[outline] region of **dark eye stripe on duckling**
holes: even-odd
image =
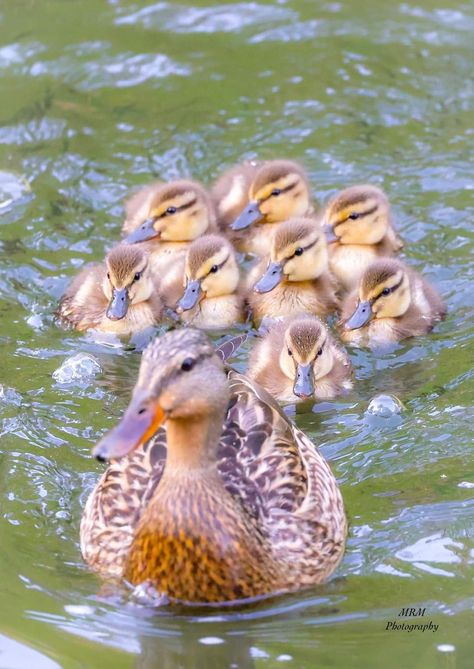
[[[382,289],[382,290],[376,297],[372,298],[371,302],[372,304],[380,298],[380,297],[385,296],[393,292],[398,288],[400,287],[403,281],[403,276],[402,276],[399,282],[393,286],[391,287],[386,287]],[[384,294],[384,290],[386,290],[387,288],[389,292]]]
[[[194,197],[192,200],[179,206],[171,205],[175,210],[173,214],[186,210],[193,206],[197,203],[197,197]],[[163,213],[158,216],[157,217],[157,218],[161,218],[165,217],[170,214],[168,212],[169,206]]]
[[[310,249],[315,246],[318,242],[319,241],[319,237],[318,236],[315,240],[306,246],[302,247],[298,247],[298,248],[302,248],[303,251],[306,251]],[[290,259],[296,256],[297,254],[296,252],[297,248],[294,253],[286,259]]]
[[[212,273],[214,273],[221,269],[229,259],[230,257],[230,255],[229,255],[219,264],[214,264],[211,268],[207,274],[207,276]],[[212,272],[212,267],[216,267],[217,269],[213,271]]]
[[[282,188],[276,188],[272,190],[272,192],[263,200],[267,200],[274,196],[273,190],[277,190],[279,191],[278,195],[288,192],[293,189],[299,184],[299,180],[298,180]]]
[[[333,227],[336,228],[349,220],[351,220],[351,216],[353,216],[353,214],[357,214],[357,219],[353,219],[355,220],[368,216],[376,212],[378,208],[377,204],[372,207],[371,208],[361,212],[354,212],[350,214],[343,219],[337,222]]]

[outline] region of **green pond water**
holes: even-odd
[[[474,213],[474,127],[473,60],[474,4],[455,0],[319,2],[311,0],[174,3],[118,0],[4,0],[0,5],[0,420],[0,669],[203,667],[460,668],[473,666],[474,491],[472,384],[473,341],[472,224]],[[63,331],[54,324],[53,310],[68,281],[84,263],[100,259],[120,233],[123,199],[130,190],[153,179],[192,175],[206,183],[241,158],[295,157],[307,167],[318,202],[348,184],[371,180],[388,191],[405,245],[403,256],[436,285],[448,304],[448,317],[432,334],[382,354],[351,350],[357,377],[356,391],[339,402],[298,409],[295,419],[327,456],[341,485],[350,522],[347,551],[340,567],[328,585],[238,609],[153,611],[104,586],[82,563],[78,542],[81,510],[103,467],[91,459],[90,448],[125,408],[140,360],[137,352],[99,344],[87,336]],[[402,607],[427,609],[415,622],[439,626],[436,632],[386,630]],[[367,411],[370,400],[379,393],[394,393],[406,407],[400,415],[380,416]],[[81,353],[89,357],[71,374],[70,358]],[[245,347],[236,364],[245,368]]]

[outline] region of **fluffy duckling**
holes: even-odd
[[[352,378],[352,366],[346,352],[336,344],[325,325],[316,316],[302,315],[288,318],[273,325],[264,337],[260,339],[252,351],[249,364],[249,376],[263,387],[278,400],[284,402],[295,402],[307,399],[328,400],[345,393],[353,387]]]
[[[238,170],[234,175],[234,191],[230,190],[226,197],[228,202],[240,200],[239,207],[240,213],[230,226],[230,237],[239,251],[251,253],[262,256],[268,253],[273,234],[281,223],[292,217],[309,216],[313,214],[308,179],[303,169],[296,162],[284,160],[267,161],[257,168],[253,166],[253,172],[248,171],[240,182]],[[252,178],[249,186],[246,180],[251,174]],[[214,188],[214,194],[218,189],[219,181]],[[234,204],[231,211],[235,211],[238,207]],[[225,197],[218,206],[220,210]],[[246,193],[242,184],[248,189]]]
[[[261,167],[263,163],[255,161],[249,161],[238,165],[224,172],[216,181],[211,188],[210,192],[216,211],[219,225],[223,231],[228,232],[232,224],[242,211],[249,200],[249,191],[256,174]]]
[[[372,185],[356,185],[341,191],[328,202],[323,214],[323,222],[329,244],[330,269],[346,291],[354,289],[362,273],[372,261],[381,256],[391,256],[398,252],[403,245],[394,228],[388,198],[382,190]]]
[[[393,259],[383,258],[373,262],[365,271],[360,280],[358,289],[348,296],[343,303],[340,326],[342,341],[361,345],[376,346],[399,341],[408,337],[426,334],[431,331],[435,324],[444,318],[446,311],[445,305],[437,292],[423,277],[400,261]]]
[[[243,296],[239,289],[240,278],[238,265],[233,247],[225,238],[215,235],[208,235],[194,241],[190,246],[186,255],[185,272],[185,289],[178,303],[177,310],[183,321],[197,327],[207,329],[231,326],[242,322],[244,318],[244,303]]]
[[[138,246],[118,245],[107,255],[104,263],[83,269],[70,285],[61,300],[57,313],[60,320],[80,331],[91,329],[121,335],[131,335],[157,323],[163,314],[163,305],[159,293],[157,280],[149,265],[147,254]]]
[[[324,233],[314,220],[303,218],[295,218],[282,223],[275,233],[271,247],[270,260],[265,271],[254,287],[248,298],[255,324],[259,327],[264,317],[276,318],[305,312],[323,317],[327,316],[338,309],[339,304],[335,291],[335,283],[328,269],[328,251]]]
[[[204,332],[191,328],[181,328],[154,340],[143,353],[139,374],[129,406],[119,424],[93,449],[97,458],[111,462],[86,503],[81,524],[81,551],[90,567],[106,578],[123,578],[134,586],[146,586],[174,603],[219,603],[290,591],[323,582],[331,575],[343,556],[347,527],[342,498],[334,476],[318,449],[287,417],[265,390],[239,373],[226,368]]]

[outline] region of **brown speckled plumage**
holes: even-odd
[[[346,533],[346,523],[342,499],[335,480],[327,464],[311,441],[292,424],[264,389],[232,369],[225,373],[206,336],[187,329],[168,334],[153,343],[144,354],[137,388],[153,387],[160,398],[160,404],[171,407],[167,424],[151,440],[120,460],[112,461],[87,502],[81,526],[81,546],[85,561],[105,577],[124,577],[135,585],[146,582],[173,600],[193,602],[221,602],[276,592],[289,591],[323,581],[333,572],[342,557]],[[196,411],[205,412],[207,406],[222,406],[222,414],[212,414],[217,444],[210,449],[216,455],[196,468],[175,464],[175,422],[184,420],[197,420]],[[192,372],[180,372],[181,359],[191,356],[198,360]],[[195,446],[182,444],[183,453]],[[188,385],[181,387],[183,373]],[[197,437],[200,427],[188,439]]]

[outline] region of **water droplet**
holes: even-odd
[[[59,368],[52,373],[53,380],[60,384],[65,384],[77,381],[87,381],[93,378],[102,371],[100,364],[93,355],[84,353],[78,353],[64,361]]]
[[[437,649],[441,652],[454,652],[455,650],[455,646],[451,644],[441,644],[437,646]]]
[[[225,643],[224,639],[222,639],[218,637],[213,637],[209,636],[211,637],[202,637],[199,641],[201,644],[206,645],[217,645]]]
[[[390,395],[380,394],[371,399],[366,412],[376,416],[389,417],[401,413],[403,409],[403,405],[397,397]]]

